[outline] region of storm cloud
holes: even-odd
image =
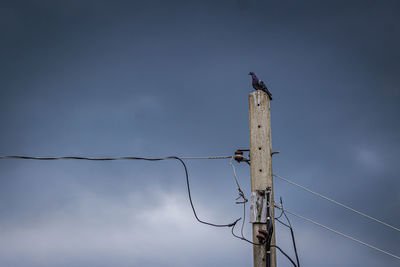
[[[273,161],[274,172],[399,227],[400,223],[400,199],[399,195],[400,111],[400,4],[396,1],[280,1],[245,0],[229,1],[88,1],[3,1],[0,5],[0,28],[2,35],[0,45],[0,155],[12,154],[46,156],[78,155],[89,156],[189,156],[230,155],[238,148],[248,148],[248,93],[252,91],[248,71],[253,71],[264,80],[274,96],[271,106],[273,148],[281,152]],[[214,229],[197,223],[187,198],[184,171],[178,161],[136,162],[32,161],[0,160],[0,266],[252,266],[252,248],[246,243],[234,238],[228,229]],[[275,198],[282,196],[287,208],[400,256],[400,237],[399,233],[323,201],[276,179]],[[399,261],[292,217],[302,266],[398,266]],[[241,216],[241,207],[234,204],[237,194],[228,160],[188,161],[194,203],[201,218],[218,223],[228,223]],[[277,243],[293,256],[288,230],[277,225]],[[248,166],[238,165],[238,176],[248,196],[250,181]],[[287,259],[278,255],[279,266],[291,266]],[[250,224],[245,231],[250,236]]]

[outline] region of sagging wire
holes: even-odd
[[[181,157],[173,156],[157,158],[149,158],[129,156],[125,157],[105,157],[101,158],[83,157],[77,156],[55,157],[43,157],[21,156],[0,156],[0,159],[16,159],[39,160],[78,160],[101,161],[128,160],[134,160],[157,161],[173,159],[177,160],[183,165],[185,173],[187,189],[188,196],[191,207],[194,215],[197,221],[203,224],[215,227],[234,227],[241,218],[236,219],[234,222],[227,224],[216,224],[201,220],[198,216],[192,200],[190,185],[189,176],[187,167],[185,163]],[[217,159],[230,158],[225,156],[218,156],[216,157],[199,157],[185,158],[188,159]]]
[[[235,167],[232,161],[237,158],[230,156],[222,156],[200,157],[179,157],[173,156],[161,158],[149,158],[128,156],[124,157],[96,157],[98,158],[90,157],[73,156],[53,157],[44,157],[22,156],[0,156],[0,159],[14,159],[37,160],[76,160],[99,161],[131,160],[162,161],[160,160],[176,159],[184,166],[189,201],[194,215],[197,221],[203,224],[215,227],[231,227],[232,235],[253,245],[265,245],[265,240],[264,242],[256,243],[249,240],[244,236],[244,226],[246,214],[246,204],[248,200],[240,186],[237,176]],[[239,195],[236,200],[242,199],[242,201],[238,201],[235,203],[243,205],[243,219],[241,229],[241,236],[239,236],[234,233],[234,229],[236,225],[242,218],[238,218],[233,222],[229,224],[216,224],[208,222],[201,220],[198,216],[192,200],[189,177],[187,166],[183,160],[204,159],[230,159],[230,163],[232,167],[236,184],[238,188]],[[296,266],[291,258],[280,248],[276,245],[273,244],[268,247],[275,247],[292,262],[294,266]],[[250,165],[250,161],[241,159]]]
[[[165,158],[168,159],[175,159],[180,161],[184,167],[185,173],[186,178],[188,195],[191,206],[195,217],[199,222],[210,226],[217,227],[234,227],[236,224],[241,218],[236,219],[235,221],[229,224],[217,224],[211,223],[204,221],[200,220],[195,210],[191,195],[190,185],[189,181],[189,177],[187,167],[184,161],[178,157],[172,156],[170,157]]]
[[[0,159],[19,159],[40,160],[78,160],[99,161],[105,161],[126,160],[136,160],[145,159],[131,156],[111,157],[94,157],[72,156],[49,157],[47,157],[27,156],[7,155],[2,155],[4,156],[0,156]],[[205,156],[201,157],[179,157],[180,159],[185,160],[198,160],[209,159],[213,160],[218,159],[229,159],[233,156]],[[154,159],[157,160],[159,159]]]

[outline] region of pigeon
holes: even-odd
[[[256,76],[254,72],[251,72],[248,74],[252,76],[252,85],[255,90],[261,90],[268,94],[270,100],[272,100],[272,95],[263,81],[260,81],[257,76]]]

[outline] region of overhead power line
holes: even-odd
[[[50,157],[23,156],[7,155],[5,156],[0,156],[0,159],[18,159],[41,160],[78,160],[99,161],[103,161],[126,160],[162,160],[166,158],[155,158],[149,159],[138,157],[127,156],[117,157],[92,157],[72,156]],[[231,156],[209,156],[207,157],[179,157],[180,159],[185,160],[191,160],[212,159],[229,159],[233,157]]]
[[[311,219],[305,217],[283,208],[277,205],[275,205],[275,207],[296,217],[304,220],[318,226],[337,234],[358,243],[375,250],[385,254],[394,258],[400,260],[400,256],[395,255],[382,249],[381,249],[369,244],[355,238],[351,236],[338,231],[331,228],[315,221]]]
[[[183,159],[215,159],[232,158],[232,156],[227,157],[223,156],[211,157],[192,157],[188,158],[172,156],[167,157],[155,158],[134,157],[130,156],[122,157],[86,157],[74,156],[52,157],[43,157],[21,156],[0,156],[0,159],[15,159],[38,160],[78,160],[101,161],[126,160],[134,160],[157,161],[173,159],[177,160],[183,165],[185,173],[187,188],[188,196],[191,207],[194,215],[197,221],[203,224],[215,227],[234,227],[241,218],[237,219],[233,222],[228,224],[216,224],[204,221],[199,218],[197,214],[192,200],[191,193],[189,178],[187,167]]]
[[[348,206],[328,197],[316,192],[309,189],[292,181],[288,179],[275,174],[273,174],[273,176],[282,180],[303,190],[308,192],[321,198],[329,201],[344,208],[364,217],[379,223],[399,232],[400,232],[400,229],[396,227],[364,213]]]

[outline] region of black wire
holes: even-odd
[[[253,245],[261,246],[265,244],[265,241],[260,243],[256,243],[251,241],[245,237],[243,231],[246,215],[245,211],[246,209],[246,201],[244,201],[238,204],[243,204],[243,219],[241,229],[241,236],[236,235],[234,232],[235,225],[233,226],[231,231],[233,236],[237,238],[247,242]],[[240,217],[239,221],[241,219]]]
[[[271,218],[271,189],[269,186],[266,191],[267,205],[267,227],[268,235],[266,245],[266,262],[267,267],[270,267],[271,263],[271,242],[274,230],[274,227]]]
[[[203,221],[198,218],[194,205],[192,201],[190,187],[188,171],[186,165],[182,159],[178,157],[174,156],[170,156],[172,157],[168,157],[168,159],[174,159],[179,160],[182,164],[184,168],[186,177],[187,187],[188,194],[190,203],[195,217],[199,222],[204,224],[216,227],[234,227],[236,224],[241,218],[240,218],[236,220],[232,223],[228,224],[215,224]]]
[[[281,211],[282,211],[281,215],[283,214],[285,217],[288,223],[289,224],[287,224],[283,222],[278,218],[276,218],[277,221],[283,225],[289,228],[290,229],[293,246],[296,258],[297,264],[298,267],[300,267],[300,263],[298,255],[296,243],[294,235],[294,232],[290,221],[283,208],[283,204],[282,199],[281,197],[280,202],[282,208]]]
[[[239,236],[234,233],[235,224],[232,228],[232,235],[239,239],[243,240],[251,244],[260,246],[265,244],[267,242],[265,241],[261,243],[256,243],[252,242],[249,240],[245,238]],[[296,267],[300,267],[299,265],[295,265],[297,264],[291,259],[289,255],[282,250],[279,246],[275,245],[270,245],[270,247],[274,247],[278,249],[284,256],[286,256],[289,261]]]
[[[300,267],[288,256],[289,255],[285,253],[279,246],[275,245],[271,245],[271,247],[274,247],[278,249],[283,255],[287,257],[287,259],[296,267]]]
[[[276,222],[277,221],[283,225],[289,228],[291,228],[289,225],[281,221],[280,219],[276,218]]]
[[[295,254],[297,263],[297,266],[300,267],[300,263],[299,261],[297,249],[295,240],[294,235],[294,233],[292,227],[290,226],[278,219],[276,219],[278,222],[287,227],[290,229],[292,241]]]
[[[215,224],[204,221],[200,219],[197,214],[192,200],[190,187],[189,176],[186,164],[181,158],[174,156],[167,157],[161,158],[154,158],[132,157],[117,157],[113,158],[109,157],[102,158],[98,158],[80,157],[76,156],[56,157],[42,157],[20,156],[0,156],[1,159],[18,159],[41,160],[56,160],[73,159],[78,160],[101,161],[125,160],[139,160],[154,161],[158,161],[170,159],[175,159],[181,162],[184,168],[185,172],[187,186],[187,190],[190,203],[193,213],[198,222],[215,227],[234,227],[241,218],[240,218],[229,224]]]
[[[253,245],[261,246],[267,244],[266,248],[266,257],[267,257],[266,261],[266,265],[270,267],[270,260],[268,256],[269,254],[267,251],[269,251],[271,247],[274,247],[278,249],[295,267],[300,267],[300,266],[297,254],[297,250],[295,245],[294,236],[292,228],[288,225],[279,220],[279,218],[283,215],[283,211],[277,219],[278,221],[291,229],[292,237],[293,243],[294,241],[294,245],[296,256],[297,264],[292,260],[288,254],[283,251],[280,247],[276,245],[270,244],[273,232],[273,227],[271,223],[269,226],[268,233],[268,240],[264,240],[264,241],[260,243],[256,243],[249,240],[245,238],[243,232],[243,228],[246,216],[245,217],[245,212],[246,202],[243,202],[243,210],[244,208],[243,215],[243,219],[242,223],[241,234],[243,236],[239,236],[234,233],[234,229],[236,225],[236,224],[232,226],[231,232],[233,236],[237,238],[247,242]]]
[[[244,237],[243,230],[245,219],[245,202],[244,202],[240,204],[243,204],[244,211],[243,222],[242,220],[241,235],[243,236],[239,236],[234,233],[234,229],[236,225],[233,226],[231,230],[232,235],[237,238],[247,242],[253,245],[262,245],[265,243],[255,243],[251,241]],[[240,217],[239,221],[241,219]]]
[[[270,267],[271,263],[271,241],[273,233],[273,227],[271,223],[267,224],[268,235],[267,239],[268,238],[266,242],[266,262],[267,267]],[[268,221],[270,222],[270,220]]]
[[[297,249],[295,238],[294,236],[294,232],[292,226],[288,217],[289,216],[287,216],[285,211],[283,211],[283,213],[289,224],[290,228],[291,235],[292,239],[293,246],[295,254],[298,267],[300,267],[300,265]],[[282,202],[281,204],[283,204]],[[283,206],[282,207],[283,209]]]
[[[244,237],[239,236],[234,233],[234,231],[235,225],[233,226],[231,231],[233,236],[237,238],[247,242],[253,245],[261,246],[265,244],[265,241],[261,243],[256,243],[249,240]],[[238,221],[242,218],[240,218],[236,221]]]

